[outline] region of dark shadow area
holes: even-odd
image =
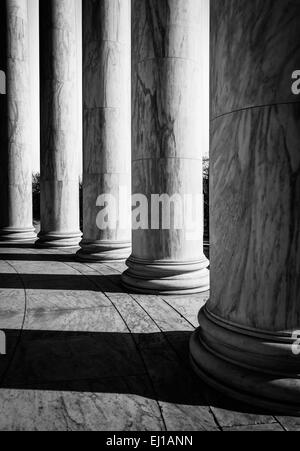
[[[73,253],[60,253],[57,251],[58,253],[31,254],[17,253],[0,253],[0,260],[24,261],[33,262],[39,261],[44,262],[66,262],[64,263],[73,262],[79,262],[76,258],[76,252],[75,249]],[[209,260],[210,256],[210,246],[208,242],[204,242],[204,253]],[[29,244],[25,245],[18,245],[18,248],[29,249],[35,249],[34,244]],[[11,249],[16,250],[12,245],[8,245],[0,243],[0,249],[3,249],[7,248]],[[89,263],[93,263],[92,261]]]
[[[36,225],[36,226],[40,226],[39,221],[40,223],[40,175],[41,174],[37,173],[32,175],[32,186],[33,214],[33,218]]]
[[[5,339],[6,354],[4,355],[0,355],[0,386],[1,388],[1,383],[6,374],[7,371],[11,364],[21,338],[22,331],[21,329],[19,330],[12,330],[8,332],[5,333],[6,337]]]
[[[4,380],[1,384],[1,388],[23,390],[42,390],[64,392],[131,394],[152,399],[175,404],[193,406],[209,406],[244,413],[251,413],[259,415],[270,415],[270,413],[234,401],[212,390],[195,376],[191,368],[183,363],[168,344],[181,347],[182,351],[188,355],[190,332],[177,332],[142,334],[42,331],[22,331],[20,343]],[[17,331],[6,331],[7,335],[8,349],[11,340],[15,341]]]
[[[245,414],[258,416],[259,415],[268,416],[283,415],[279,412],[272,412],[265,409],[259,407],[255,407],[238,401],[223,394],[213,389],[207,385],[205,385],[205,398],[208,404],[212,407],[217,409],[221,409],[225,411],[241,413],[241,414]],[[226,412],[222,413],[226,418]]]
[[[204,242],[204,254],[208,260],[209,258],[210,260],[210,247],[209,242]]]
[[[0,273],[0,289],[23,289],[25,288],[31,290],[37,289],[44,290],[69,290],[74,291],[78,290],[83,291],[103,291],[108,290],[112,293],[124,292],[121,283],[121,275],[78,275],[52,274],[54,275],[44,274],[10,274]]]
[[[187,353],[191,333],[185,332],[141,334],[77,332],[33,331],[23,331],[19,345],[1,388],[14,389],[108,393],[131,394],[167,402],[188,405],[205,405],[203,391],[199,389],[201,385],[194,375],[192,370],[179,363],[172,353],[166,341],[180,341],[180,346],[185,346]],[[15,342],[16,331],[6,330],[8,349],[10,349],[10,341]]]
[[[0,249],[11,249],[15,250],[22,249],[29,249],[36,250],[34,242],[27,243],[21,244],[0,242]],[[0,252],[0,258],[2,254]],[[20,255],[22,255],[21,253]]]
[[[29,262],[38,262],[36,261],[45,262],[67,262],[65,263],[72,262],[76,261],[75,251],[74,254],[66,254],[68,253],[60,254],[30,254],[4,253],[0,253],[0,260],[20,261]],[[0,250],[1,248],[3,246],[0,246]]]

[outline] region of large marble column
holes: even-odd
[[[300,97],[295,88],[295,71],[300,69],[300,3],[295,1],[267,0],[212,0],[211,45],[212,75],[211,209],[211,299],[199,314],[200,326],[191,343],[192,362],[198,374],[211,385],[236,398],[280,412],[300,415],[300,360],[299,356],[300,314]]]
[[[81,237],[79,222],[79,157],[80,147],[77,117],[77,89],[76,28],[75,0],[40,0],[40,94],[41,138],[41,229],[37,246],[42,247],[78,247]]]
[[[131,117],[130,94],[131,29],[130,24],[130,0],[84,0],[83,5],[83,92],[84,130],[83,223],[84,235],[77,258],[84,260],[107,261],[124,260],[130,255],[131,247],[130,197],[131,193],[131,140],[130,131]]]
[[[127,263],[129,269],[123,276],[123,281],[127,289],[146,293],[187,294],[209,290],[208,262],[203,253],[203,197],[202,158],[209,145],[209,0],[134,0],[132,10],[133,30],[132,34],[133,56],[132,86],[133,92],[133,203],[134,207],[133,218],[137,222],[133,227],[133,252]]]
[[[29,241],[35,238],[32,215],[32,211],[31,128],[30,113],[29,80],[28,27],[27,0],[2,0],[0,4],[0,69],[6,74],[6,95],[0,95],[0,242],[7,242],[18,243]]]

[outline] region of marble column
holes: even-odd
[[[33,240],[35,236],[33,225],[32,210],[31,128],[30,113],[29,80],[28,26],[27,7],[27,0],[2,0],[0,6],[0,69],[6,76],[6,95],[0,95],[0,222],[0,242],[20,243]]]
[[[79,222],[79,157],[80,147],[77,116],[77,88],[78,90],[76,63],[76,17],[74,0],[40,0],[40,106],[41,128],[41,230],[36,245],[40,247],[75,247],[79,245],[81,237]]]
[[[191,341],[192,362],[199,376],[216,388],[238,399],[283,413],[300,415],[300,348],[299,344],[300,328],[300,95],[296,94],[294,72],[300,69],[300,3],[292,1],[262,0],[251,2],[247,0],[212,0],[211,45],[212,77],[211,198],[211,299],[199,314],[200,327]]]
[[[131,247],[130,197],[131,193],[131,145],[130,126],[131,122],[130,89],[131,36],[130,17],[130,0],[84,0],[83,5],[83,94],[84,128],[84,164],[83,187],[84,235],[78,257],[82,260],[105,261],[124,260],[130,255]]]
[[[202,158],[209,145],[209,0],[134,0],[132,11],[132,29],[133,61],[132,65],[133,115],[133,218],[138,217],[133,232],[133,252],[127,263],[128,269],[123,276],[123,282],[129,290],[146,293],[187,294],[209,290],[208,262],[203,253],[203,199]],[[145,199],[145,207],[141,198],[142,194]],[[138,212],[142,205],[142,213]]]

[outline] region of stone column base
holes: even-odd
[[[190,346],[192,364],[199,377],[214,388],[238,400],[268,409],[273,413],[300,416],[300,357],[293,354],[292,350],[293,340],[291,336],[282,334],[275,335],[271,333],[240,327],[226,322],[211,314],[206,306],[200,311],[199,318],[200,327],[193,335]]]
[[[40,233],[38,236],[38,241],[34,244],[39,248],[75,248],[79,246],[80,241],[82,237],[82,233],[79,231],[72,233],[58,233],[60,232],[44,233],[46,234]]]
[[[32,242],[36,239],[36,235],[34,227],[24,228],[16,228],[8,227],[0,230],[0,245],[3,244],[21,244],[25,243]]]
[[[125,261],[131,253],[131,242],[117,242],[105,241],[93,242],[84,240],[80,243],[81,249],[77,253],[77,259],[84,262],[84,261],[101,262],[106,263],[117,261]]]
[[[127,261],[128,270],[122,276],[122,280],[125,287],[129,290],[137,293],[173,295],[182,294],[193,294],[209,291],[209,272],[207,268],[209,264],[208,260],[204,256],[202,261],[194,262],[181,262],[163,261],[151,262],[130,257]]]

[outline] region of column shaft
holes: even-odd
[[[32,205],[31,132],[29,86],[29,66],[27,0],[6,0],[1,2],[0,9],[0,69],[6,74],[6,95],[0,95],[0,209],[0,241],[16,243],[31,240],[35,238],[32,215]]]
[[[77,101],[78,77],[76,65],[76,6],[74,0],[49,0],[40,2],[40,61],[41,97],[40,101],[41,111],[41,230],[37,244],[40,247],[71,247],[78,246],[81,236],[79,225],[79,157],[80,147],[78,128],[77,112],[78,106]]]
[[[84,233],[78,258],[85,260],[97,260],[101,261],[124,260],[130,255],[131,245],[130,208],[129,200],[131,192],[131,172],[130,167],[131,145],[130,128],[131,118],[130,95],[130,62],[131,58],[130,29],[130,0],[84,0],[83,5],[83,64],[84,164],[83,187]]]
[[[299,70],[300,56],[300,3],[291,1],[283,1],[212,0],[211,48],[212,70],[211,205],[211,271],[212,283],[210,300],[200,313],[200,326],[191,343],[192,360],[198,374],[213,386],[239,399],[265,407],[272,408],[274,412],[300,414],[300,366],[298,338],[300,327],[300,117],[299,95],[293,93],[294,71]]]
[[[129,289],[140,292],[173,294],[180,293],[192,293],[209,290],[208,262],[203,253],[203,197],[202,158],[209,145],[209,2],[205,0],[134,0],[132,9],[133,19],[133,62],[132,66],[133,112],[133,190],[137,221],[133,231],[133,252],[127,263],[129,268],[123,276],[123,282]],[[141,195],[145,200],[143,219],[138,214],[142,201]]]

